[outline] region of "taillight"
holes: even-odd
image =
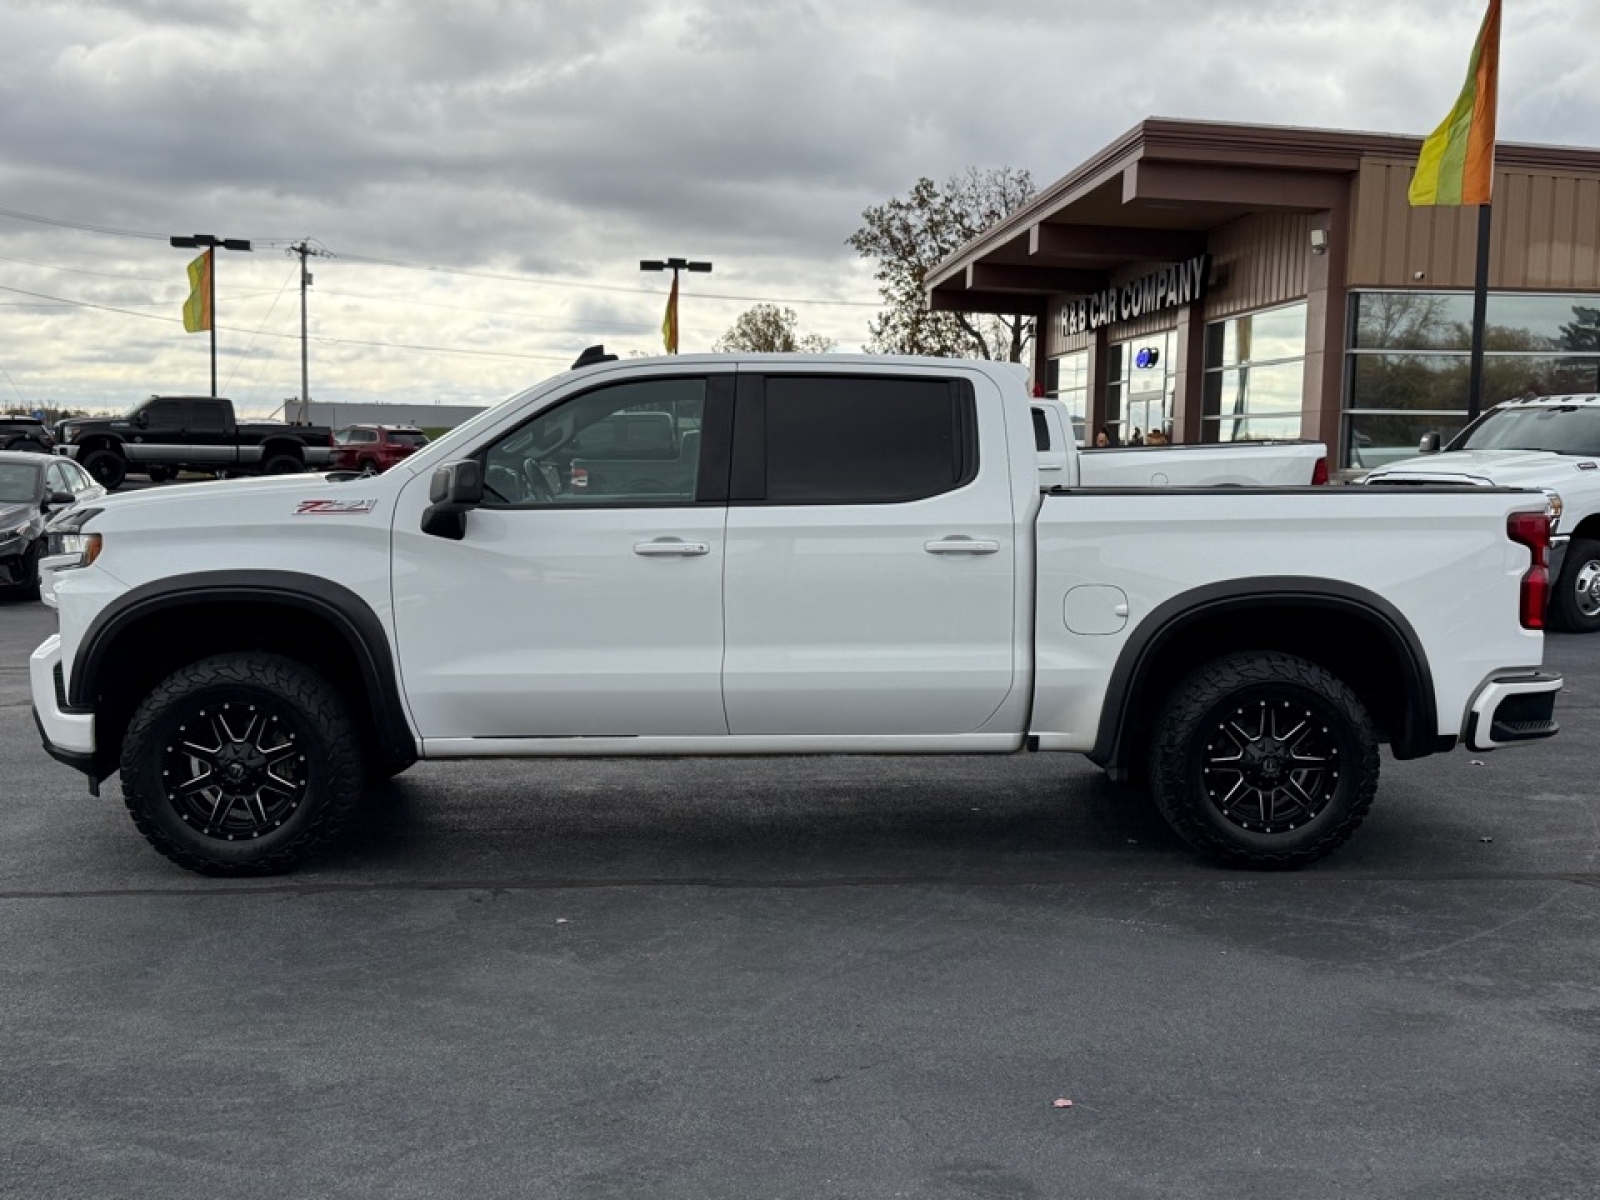
[[[1530,549],[1531,565],[1522,578],[1520,588],[1520,617],[1522,628],[1541,631],[1545,624],[1544,618],[1550,587],[1548,568],[1551,522],[1546,512],[1518,512],[1508,515],[1506,527],[1509,539]]]
[[[1318,458],[1314,466],[1310,485],[1327,485],[1330,480],[1327,458]]]

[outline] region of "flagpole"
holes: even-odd
[[[216,259],[214,246],[207,250],[209,261],[207,273],[208,287],[208,305],[210,313],[210,354],[211,396],[214,400],[217,396],[216,333],[215,290]]]
[[[1468,420],[1470,424],[1480,414],[1484,377],[1485,332],[1491,234],[1491,204],[1485,203],[1478,207],[1477,254],[1472,323],[1468,405]]]

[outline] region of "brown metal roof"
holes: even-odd
[[[1113,269],[1133,263],[1179,259],[1199,250],[1206,232],[1249,213],[1268,211],[1320,211],[1348,203],[1353,180],[1364,159],[1416,159],[1421,137],[1349,131],[1149,118],[1043,190],[1022,208],[977,237],[932,270],[924,283],[934,309],[1041,314],[1047,295],[1097,289]],[[1497,166],[1600,176],[1600,150],[1501,143],[1497,147]]]

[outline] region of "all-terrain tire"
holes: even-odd
[[[285,873],[335,837],[349,821],[363,794],[364,763],[354,724],[342,695],[309,667],[280,655],[254,651],[217,655],[179,668],[139,704],[123,742],[120,782],[134,823],[155,848],[181,866],[207,875],[236,876]]]
[[[121,486],[126,477],[126,461],[117,451],[108,449],[99,449],[87,454],[81,462],[82,467],[103,487],[110,491],[114,491]]]
[[[1600,632],[1600,540],[1575,536],[1569,544],[1560,576],[1555,582],[1549,606],[1549,614],[1555,627],[1572,632]]]
[[[283,453],[273,455],[265,460],[262,470],[265,474],[272,475],[300,473],[305,470],[304,463],[294,455]]]
[[[1366,817],[1375,795],[1379,773],[1378,739],[1369,715],[1349,687],[1322,667],[1283,652],[1253,652],[1224,656],[1196,670],[1174,688],[1156,719],[1147,757],[1150,788],[1158,808],[1177,834],[1194,850],[1225,864],[1255,869],[1291,869],[1319,860],[1347,840]]]
[[[151,466],[146,469],[146,473],[151,482],[156,484],[163,483],[175,477],[178,473],[175,468],[163,466]]]

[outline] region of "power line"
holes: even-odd
[[[345,261],[555,288],[565,288],[659,297],[656,289],[592,283],[555,277],[542,277],[488,272],[344,252],[337,256]],[[166,236],[40,216],[0,207],[0,215],[13,219],[107,235],[166,241]],[[713,293],[696,293],[697,298],[738,302],[859,308],[881,308],[881,302],[805,298],[801,299]],[[251,239],[261,245],[290,245],[295,239],[258,239]]]
[[[464,349],[451,347],[437,347],[417,344],[362,340],[314,335],[311,340],[328,345],[348,345],[421,351],[448,354],[569,363],[570,356],[549,355]],[[182,318],[167,317],[84,301],[72,300],[0,285],[0,291],[27,296],[75,308],[86,308],[172,324],[182,324]],[[262,336],[290,339],[298,338],[297,334],[262,331]],[[253,331],[241,328],[222,325],[218,327],[229,332],[248,333]]]

